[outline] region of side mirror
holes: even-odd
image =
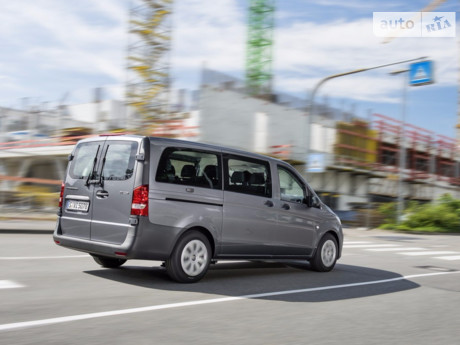
[[[313,205],[313,196],[310,194],[308,195],[304,198],[304,202],[308,207],[312,207]]]
[[[304,200],[304,202],[307,206],[311,208],[312,207],[320,208],[320,204],[321,205],[318,198],[315,197],[311,194],[309,194]]]

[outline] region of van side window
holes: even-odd
[[[278,166],[278,172],[280,184],[280,198],[285,201],[292,202],[302,203],[304,199],[305,195],[304,189],[302,185],[295,176],[294,174],[287,169],[281,166]]]
[[[137,142],[123,141],[108,141],[103,162],[102,178],[105,180],[115,180],[120,181],[129,179],[133,174],[135,159],[138,145]]]
[[[229,191],[266,197],[270,198],[272,194],[271,187],[271,183],[269,163],[265,161],[240,157],[235,157],[231,156],[225,158],[224,163],[226,173],[225,190]]]
[[[190,149],[178,148],[166,148],[160,159],[156,175],[156,181],[160,182],[185,185],[214,189],[222,189],[222,187],[220,155],[214,153]]]
[[[88,142],[79,144],[76,148],[73,160],[71,161],[69,173],[72,178],[77,179],[86,179],[92,173],[92,169],[95,167],[94,160],[99,151],[102,146],[103,142]]]

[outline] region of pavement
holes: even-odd
[[[295,345],[307,342],[321,344],[357,344],[376,345],[385,344],[450,345],[459,344],[460,292],[460,237],[441,235],[429,236],[396,234],[379,230],[363,231],[345,228],[346,246],[342,257],[333,272],[315,273],[306,262],[301,260],[288,263],[270,262],[222,261],[212,266],[203,280],[196,284],[178,284],[170,280],[160,261],[131,260],[119,269],[105,269],[96,264],[90,256],[54,244],[50,235],[20,234],[0,235],[0,343],[17,345],[48,344],[78,345],[87,343],[97,345],[134,343],[179,345],[186,344],[244,344],[261,345],[272,344]]]
[[[0,210],[0,233],[53,233],[55,226],[57,217],[56,212],[41,212],[33,211],[11,212]]]

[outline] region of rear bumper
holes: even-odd
[[[61,227],[61,217],[58,217],[53,235],[55,243],[61,246],[71,249],[88,253],[90,254],[116,258],[131,259],[162,260],[168,259],[174,247],[176,240],[180,235],[182,229],[157,225],[150,223],[147,217],[139,217],[139,221],[137,225],[130,226],[125,240],[120,244],[114,244],[96,241],[62,234]]]
[[[55,229],[53,234],[53,238],[56,244],[68,248],[96,255],[129,259],[133,258],[132,256],[137,226],[131,226],[123,243],[121,244],[115,244],[93,241],[89,239],[82,238],[71,236],[63,235],[61,229],[61,217],[58,217],[56,223]]]

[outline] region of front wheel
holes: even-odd
[[[123,259],[100,256],[92,255],[92,256],[95,261],[95,262],[104,267],[109,268],[117,268],[124,264],[127,260]]]
[[[331,271],[334,267],[337,260],[338,252],[338,248],[337,241],[334,236],[327,232],[322,238],[319,243],[314,256],[310,261],[311,266],[315,271],[322,272],[326,272]]]
[[[190,231],[181,238],[176,245],[170,258],[166,262],[166,268],[169,275],[175,281],[183,283],[191,283],[196,282],[203,278],[207,271],[211,260],[211,248],[208,240],[205,235],[197,231]]]

